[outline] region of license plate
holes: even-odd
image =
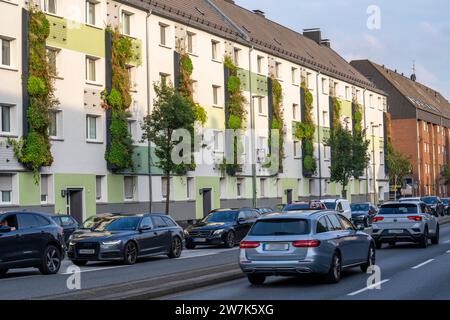
[[[265,244],[264,246],[264,250],[267,251],[287,251],[289,248],[289,244],[285,243],[278,243],[276,244]]]
[[[205,238],[195,238],[194,237],[193,242],[206,242],[207,239]]]
[[[403,230],[389,230],[389,233],[392,234],[403,234]]]
[[[90,255],[95,254],[95,249],[81,249],[77,252],[79,252],[79,254],[83,254]]]

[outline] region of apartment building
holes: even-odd
[[[383,127],[386,109],[386,96],[332,49],[329,41],[322,39],[320,30],[306,30],[302,35],[267,19],[261,11],[249,11],[236,5],[230,0],[101,1],[69,0],[35,0],[50,22],[50,36],[47,40],[48,54],[56,68],[55,87],[59,104],[52,114],[51,137],[53,165],[42,168],[39,184],[17,159],[7,139],[21,137],[27,125],[23,72],[28,60],[24,40],[27,36],[26,10],[28,2],[18,0],[2,1],[0,5],[1,16],[0,37],[2,43],[1,80],[0,97],[2,128],[0,135],[0,185],[2,193],[0,205],[3,210],[21,208],[71,214],[80,220],[97,213],[122,211],[133,212],[148,212],[151,204],[154,212],[163,211],[167,183],[171,190],[171,216],[180,221],[200,218],[210,209],[221,207],[251,206],[253,193],[252,164],[246,162],[235,176],[222,171],[219,164],[199,163],[194,171],[166,180],[155,165],[154,147],[142,140],[141,121],[152,110],[154,97],[153,83],[161,81],[178,82],[179,74],[175,57],[181,43],[193,62],[194,100],[204,107],[208,117],[203,129],[206,147],[200,152],[212,158],[223,156],[225,147],[218,137],[225,129],[227,90],[225,79],[224,56],[230,56],[238,67],[242,90],[247,99],[246,108],[249,116],[254,109],[254,121],[247,115],[246,128],[254,127],[257,133],[253,142],[256,162],[256,193],[258,206],[271,206],[301,199],[340,196],[342,186],[329,182],[330,149],[323,144],[330,131],[332,98],[338,99],[342,106],[341,121],[351,128],[352,113],[355,102],[362,106],[364,124],[371,144],[371,162],[363,176],[352,180],[348,194],[353,200],[384,199],[389,191],[384,165],[385,140]],[[107,113],[102,107],[101,94],[110,80],[108,69],[110,52],[105,35],[107,27],[118,27],[121,33],[132,39],[135,59],[128,66],[132,84],[129,129],[134,142],[133,167],[123,172],[112,172],[104,159],[109,137]],[[272,79],[276,79],[282,86],[285,142],[282,173],[273,174],[264,167],[264,156],[269,153],[268,134],[271,119],[272,95],[269,89]],[[316,172],[308,175],[303,171],[301,141],[296,141],[292,131],[296,122],[302,121],[305,107],[302,97],[302,81],[313,95],[313,116],[316,127],[316,137],[314,141],[314,158],[318,165]]]
[[[391,123],[392,141],[394,148],[410,156],[413,169],[412,174],[405,180],[413,194],[417,196],[436,195],[443,197],[448,196],[448,188],[441,174],[444,165],[448,165],[450,160],[448,152],[449,143],[450,113],[450,103],[437,91],[424,85],[417,81],[417,76],[414,74],[409,77],[368,60],[351,61],[351,64],[381,89],[388,94],[389,112],[392,118]]]

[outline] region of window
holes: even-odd
[[[94,82],[96,81],[96,61],[97,59],[90,57],[86,57],[86,80]]]
[[[373,96],[371,93],[369,96],[369,106],[370,108],[374,108],[373,97]]]
[[[308,89],[313,89],[313,87],[312,74],[308,72],[306,75],[306,85]]]
[[[95,25],[96,23],[96,13],[95,11],[96,3],[95,3],[91,1],[86,1],[86,23],[91,25]]]
[[[105,176],[96,176],[96,200],[98,201],[102,200],[103,196],[102,195],[103,187],[102,189],[102,184],[105,178],[103,177]]]
[[[131,176],[125,176],[124,179],[124,196],[125,200],[134,200],[135,181],[135,177]]]
[[[352,100],[351,99],[351,90],[349,86],[346,86],[345,89],[345,99],[348,101]]]
[[[59,51],[57,49],[51,48],[47,48],[47,60],[52,74],[55,75],[57,74],[57,56]]]
[[[136,69],[135,67],[131,65],[127,65],[126,67],[127,71],[130,81],[130,90],[135,91],[136,89],[137,84],[136,79]]]
[[[212,40],[211,45],[212,50],[211,55],[212,53],[212,59],[214,60],[218,60],[219,52],[219,42],[214,40]]]
[[[381,97],[378,97],[378,101],[377,104],[378,110],[382,111],[381,110],[383,109],[382,100],[381,102]]]
[[[44,3],[44,11],[48,13],[55,14],[56,14],[56,9],[57,11],[56,4],[56,0],[45,0]]]
[[[160,29],[160,45],[165,46],[167,46],[167,35],[168,25],[160,23],[159,25]]]
[[[212,88],[213,92],[213,104],[214,106],[218,106],[219,104],[219,91],[220,87],[218,86],[214,86],[213,84]]]
[[[293,109],[293,119],[295,120],[299,120],[300,118],[300,108],[298,104],[293,104],[292,111]]]
[[[86,139],[89,140],[97,140],[97,122],[98,116],[88,115],[86,117]]]
[[[332,228],[327,218],[328,217],[321,217],[317,223],[317,226],[316,233],[324,233],[332,230]]]
[[[41,203],[45,203],[44,204],[49,202],[49,179],[49,175],[41,175],[41,186],[40,184],[41,190]]]
[[[157,228],[166,228],[167,226],[166,222],[161,218],[163,217],[157,216],[153,216],[151,217],[154,227]]]
[[[161,85],[163,85],[164,86],[169,84],[169,79],[170,75],[165,73],[160,73],[160,81]]]
[[[1,195],[0,200],[0,204],[10,204],[12,201],[12,175],[10,174],[0,174],[0,191]]]
[[[279,79],[281,79],[282,74],[281,73],[281,64],[280,62],[276,62],[275,65],[275,77]]]
[[[298,69],[294,67],[292,67],[291,70],[291,80],[292,84],[296,84],[297,83],[297,79]]]
[[[192,80],[192,86],[193,96],[194,102],[198,102],[199,101],[199,97],[198,82],[197,80]]]
[[[331,156],[331,147],[327,146],[324,146],[324,159],[325,161],[330,160]]]
[[[262,179],[264,178],[260,179],[260,196],[263,197],[267,197],[267,179]]]
[[[222,152],[222,135],[221,131],[214,131],[213,144],[214,142],[213,148],[214,146],[214,152]]]
[[[336,215],[332,214],[330,215],[328,215],[328,217],[331,223],[333,230],[334,231],[338,231],[343,229],[341,224],[340,221]]]
[[[335,98],[336,96],[337,98],[340,94],[340,88],[339,83],[335,82],[334,81],[333,89]]]
[[[11,40],[5,39],[0,39],[1,43],[1,49],[2,53],[1,57],[1,61],[0,61],[2,65],[9,66],[11,65]]]
[[[194,33],[188,32],[187,35],[187,52],[192,54],[194,53],[194,49],[195,35]]]
[[[298,158],[301,157],[301,148],[300,141],[294,141],[293,145],[294,147],[294,158]]]
[[[161,179],[162,195],[163,199],[166,199],[167,197],[167,191],[168,181],[166,177],[162,177]],[[169,184],[169,188],[171,189],[171,187]]]
[[[327,127],[328,117],[328,111],[323,111],[322,114],[322,125],[325,127]]]
[[[51,112],[50,113],[50,118],[49,133],[50,137],[55,138],[57,138],[59,133],[58,126],[60,121],[59,120],[61,112],[62,111],[53,111]]]
[[[131,35],[131,17],[133,15],[127,12],[122,12],[122,33],[125,35]]]
[[[327,80],[326,78],[322,78],[321,80],[322,88],[322,93],[325,94],[329,94],[329,89],[328,85]]]
[[[361,91],[360,90],[356,90],[356,98],[357,102],[360,102],[361,100],[361,96],[360,98],[361,94]]]
[[[242,197],[243,195],[243,179],[237,179],[237,197]]]
[[[257,72],[260,74],[264,73],[263,72],[263,65],[264,57],[260,56],[258,56],[257,59]]]
[[[166,216],[163,216],[161,217],[168,227],[176,227],[177,225],[170,217]]]
[[[194,178],[188,176],[186,186],[187,195],[187,199],[194,199]]]
[[[10,133],[11,131],[11,106],[4,105],[0,105],[0,116],[1,124],[0,131],[3,133]]]
[[[256,103],[258,112],[260,115],[264,115],[265,114],[264,105],[264,98],[260,96],[258,96],[254,98]]]
[[[234,48],[233,50],[233,54],[234,62],[236,66],[239,66],[240,62],[240,54],[241,50],[238,48]]]

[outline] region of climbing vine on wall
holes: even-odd
[[[273,105],[272,114],[272,121],[271,128],[269,128],[269,140],[268,142],[270,150],[272,150],[272,139],[271,130],[277,130],[279,135],[278,156],[278,168],[279,172],[283,172],[283,160],[285,156],[284,149],[284,128],[283,105],[282,107],[283,99],[283,91],[281,83],[273,76],[271,77],[272,85],[272,100]],[[264,167],[271,167],[272,163],[267,163]],[[271,157],[269,154],[269,160]]]
[[[46,41],[50,32],[50,24],[44,13],[38,9],[31,3],[28,10],[29,21],[28,24],[28,40],[29,48],[28,57],[29,75],[27,80],[27,90],[29,98],[29,102],[27,114],[28,130],[27,136],[18,140],[9,139],[8,143],[12,145],[13,149],[18,160],[28,168],[33,171],[35,183],[39,183],[39,172],[42,166],[50,166],[53,162],[53,157],[51,153],[51,146],[49,137],[50,113],[59,103],[54,94],[54,88],[52,76],[53,72],[47,60]]]
[[[307,88],[306,83],[302,80],[301,87],[304,92],[304,117],[302,122],[295,123],[294,131],[294,135],[297,139],[302,140],[303,152],[303,168],[311,174],[316,173],[317,166],[316,159],[314,159],[314,139],[316,127],[314,123],[313,114],[313,96],[309,89]]]
[[[111,109],[111,123],[108,129],[111,137],[111,143],[105,154],[105,158],[114,172],[131,168],[133,165],[133,141],[130,133],[128,129],[128,119],[131,115],[129,109],[132,102],[132,98],[130,92],[131,85],[130,76],[126,65],[133,59],[134,55],[132,39],[121,34],[118,28],[108,28],[107,30],[110,34],[111,38],[112,60],[111,58],[112,74],[111,88],[110,92],[104,91],[102,95],[103,99],[103,107],[106,109]]]
[[[335,97],[333,97],[332,100],[333,115],[332,119],[333,125],[333,132],[331,132],[332,136],[336,130],[341,126],[341,119],[340,121],[341,113],[341,102]]]
[[[362,135],[361,134],[363,130],[362,121],[363,119],[362,108],[360,104],[356,102],[354,102],[354,108],[352,117],[353,119],[353,126],[354,134],[358,135]]]
[[[238,69],[231,57],[227,55],[224,60],[224,66],[230,71],[226,88],[228,95],[228,99],[226,107],[228,116],[228,118],[225,124],[226,129],[239,130],[245,128],[247,113],[245,109],[246,100],[241,89],[241,82],[237,73]],[[221,165],[222,171],[226,169],[229,174],[235,173],[240,167],[238,163],[238,155],[242,153],[243,148],[242,143],[238,143],[238,139],[234,139],[234,160],[232,164],[225,164]]]

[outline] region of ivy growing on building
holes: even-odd
[[[130,93],[131,83],[130,76],[126,65],[134,58],[133,44],[132,39],[121,34],[118,28],[108,28],[105,32],[109,32],[111,37],[112,59],[111,58],[112,74],[111,88],[110,92],[104,91],[102,95],[103,99],[103,107],[106,109],[111,109],[111,114],[112,118],[110,126],[108,129],[111,137],[111,143],[105,154],[105,158],[111,167],[113,171],[119,171],[131,168],[133,165],[133,141],[130,133],[128,129],[128,119],[131,115],[129,109],[132,102],[132,98]]]
[[[59,103],[54,94],[54,88],[52,75],[53,73],[47,59],[46,42],[50,32],[50,24],[44,13],[38,9],[31,3],[28,10],[28,46],[29,44],[28,59],[29,73],[27,81],[27,90],[29,98],[29,102],[27,114],[28,130],[27,136],[17,140],[9,139],[8,142],[12,146],[18,161],[25,165],[29,169],[33,171],[35,183],[39,183],[39,172],[42,166],[52,166],[53,160],[49,135],[50,117],[50,113]]]
[[[341,103],[338,98],[334,97],[332,99],[333,117],[332,116],[333,127],[333,132],[330,134],[334,134],[335,131],[340,127],[341,127],[341,119],[340,121],[341,113]]]
[[[241,82],[238,76],[238,68],[234,63],[231,57],[227,55],[224,60],[224,64],[229,72],[227,86],[228,99],[226,107],[228,118],[225,124],[226,129],[239,130],[245,128],[247,113],[245,109],[246,100],[241,89]],[[243,148],[242,143],[238,143],[238,139],[234,139],[233,143],[234,147],[233,164],[225,164],[225,161],[221,166],[222,171],[226,170],[229,174],[233,174],[241,167],[238,163],[238,155],[242,152]]]
[[[354,102],[354,108],[352,117],[353,119],[353,126],[354,134],[359,135],[362,133],[363,129],[363,123],[362,125],[363,117],[362,108],[360,104],[356,102]]]
[[[277,157],[278,164],[278,168],[279,172],[283,172],[283,160],[285,156],[284,149],[284,130],[283,103],[283,91],[281,83],[273,76],[271,77],[272,85],[272,102],[273,106],[272,113],[272,121],[271,128],[269,128],[269,138],[268,142],[271,152],[275,151],[273,150],[271,130],[277,130],[278,132],[279,143],[278,146],[278,159]],[[269,163],[265,164],[265,167],[271,167],[273,163]],[[270,154],[268,159],[272,158]]]
[[[304,92],[304,117],[302,122],[295,123],[294,130],[294,134],[295,138],[302,141],[303,151],[303,168],[309,172],[309,174],[314,174],[317,169],[317,165],[316,160],[314,157],[314,139],[316,127],[314,123],[313,114],[313,96],[306,84],[305,81],[302,81],[301,86]]]

